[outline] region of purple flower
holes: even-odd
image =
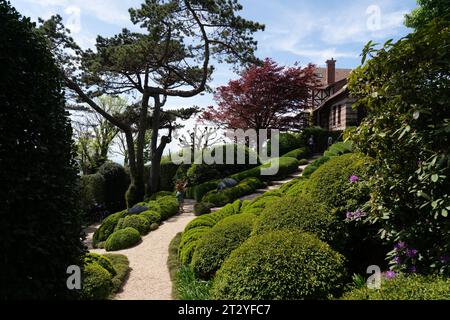
[[[397,265],[401,265],[402,263],[402,261],[400,257],[398,256],[397,255],[394,259],[394,261]]]
[[[352,183],[356,183],[359,182],[359,177],[354,175],[353,174],[350,178],[350,182]]]
[[[361,219],[363,217],[367,216],[367,213],[366,213],[360,209],[356,210],[358,211],[352,212],[347,212],[346,216],[348,221],[351,221]]]
[[[410,248],[412,249],[407,249],[406,252],[406,256],[410,258],[415,258],[417,256],[418,252],[416,249],[414,249]]]
[[[416,266],[412,266],[407,270],[411,273],[417,273],[417,267]]]
[[[441,263],[445,264],[449,262],[450,262],[450,256],[446,255],[444,255],[440,257]]]
[[[387,280],[391,280],[396,277],[396,273],[393,271],[388,271],[385,273],[385,277]]]
[[[403,250],[407,248],[407,246],[405,242],[397,242],[399,243],[395,244],[395,250],[399,251]]]

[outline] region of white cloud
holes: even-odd
[[[88,1],[84,0],[25,0],[26,2],[43,7],[50,7],[53,9],[58,9],[70,7],[76,7],[80,8],[82,14],[88,14],[93,16],[102,21],[118,25],[122,25],[125,23],[129,22],[128,8],[133,5],[140,2],[132,1],[132,5],[129,1],[91,0]],[[54,10],[59,12],[64,10]]]

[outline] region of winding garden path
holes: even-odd
[[[120,293],[115,296],[115,300],[171,300],[172,284],[169,272],[167,265],[169,244],[178,232],[182,232],[188,223],[195,218],[193,211],[194,201],[186,200],[185,213],[174,217],[164,222],[159,229],[142,238],[142,243],[132,248],[113,253],[122,254],[128,257],[131,269],[129,277]],[[105,254],[106,250],[94,249],[90,252]],[[93,233],[89,233],[87,243],[92,237]]]
[[[128,257],[131,269],[129,277],[120,293],[115,296],[116,300],[172,300],[172,283],[167,265],[169,244],[172,240],[179,232],[183,232],[187,224],[195,218],[193,207],[196,201],[191,200],[187,200],[185,206],[185,213],[174,217],[164,222],[159,229],[142,238],[142,243],[132,248],[115,252],[114,253],[122,254]],[[272,182],[270,186],[265,189],[257,190],[254,194],[241,198],[241,200],[251,200],[268,191],[276,189],[289,182],[295,178],[301,176],[301,173],[306,166],[301,166],[298,173],[291,175],[286,180]],[[87,229],[87,238],[85,242],[91,252],[103,254],[107,251],[100,249],[92,249],[92,238],[93,234],[100,225],[94,225]],[[214,208],[214,212],[221,208]]]

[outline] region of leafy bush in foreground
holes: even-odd
[[[332,250],[329,246],[312,235],[299,232],[276,231],[251,238],[238,248],[231,255],[224,263],[215,278],[211,292],[212,298],[222,300],[289,300],[312,299],[326,299],[340,293],[342,288],[345,274],[344,259],[341,255]]]
[[[383,280],[381,288],[378,290],[371,290],[364,286],[363,288],[354,290],[345,294],[342,299],[345,300],[450,300],[450,279],[447,279],[435,276],[403,275],[397,275],[394,279],[388,280]]]
[[[149,233],[150,229],[150,224],[147,218],[143,216],[137,215],[131,215],[124,218],[120,219],[116,227],[115,231],[121,230],[130,227],[135,229],[138,230],[141,235],[145,235]]]
[[[262,234],[273,231],[280,230],[294,230],[312,233],[338,250],[343,248],[345,239],[345,224],[343,220],[338,218],[331,210],[319,202],[308,196],[302,196],[298,197],[284,197],[266,207],[263,211],[254,228],[254,234]]]
[[[116,251],[126,249],[131,247],[137,244],[141,239],[140,232],[133,228],[129,227],[124,229],[116,231],[106,240],[105,247],[106,251]]]
[[[235,249],[240,246],[243,242],[247,240],[251,233],[256,216],[249,214],[237,214],[224,219],[217,224],[201,239],[196,248],[192,259],[191,266],[197,276],[201,279],[207,280],[212,278],[223,262],[230,254]]]

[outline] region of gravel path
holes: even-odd
[[[174,217],[168,220],[161,225],[159,229],[142,238],[142,243],[133,248],[115,252],[114,253],[126,255],[130,262],[130,266],[131,270],[130,275],[122,291],[115,296],[115,300],[172,300],[172,285],[167,265],[169,244],[178,232],[182,232],[188,223],[194,219],[193,208],[194,202],[186,199],[185,209],[185,213]],[[94,249],[90,251],[102,254],[107,253],[103,250]],[[92,237],[92,233],[88,233],[88,241]]]
[[[130,275],[121,292],[115,296],[115,300],[172,300],[172,283],[167,265],[169,244],[178,232],[183,232],[187,224],[195,218],[193,207],[196,201],[190,200],[186,200],[185,209],[185,213],[174,217],[164,222],[159,229],[142,238],[142,242],[135,247],[125,250],[114,252],[115,253],[126,255],[130,262]],[[301,166],[299,174],[295,174],[282,181],[273,182],[272,185],[265,189],[259,190],[254,194],[242,198],[241,200],[251,200],[267,191],[279,188],[284,184],[301,175],[301,171],[307,166]],[[94,225],[86,230],[87,238],[85,242],[91,252],[102,254],[107,252],[104,250],[91,248],[93,234],[100,225]],[[221,208],[214,208],[214,212]]]

